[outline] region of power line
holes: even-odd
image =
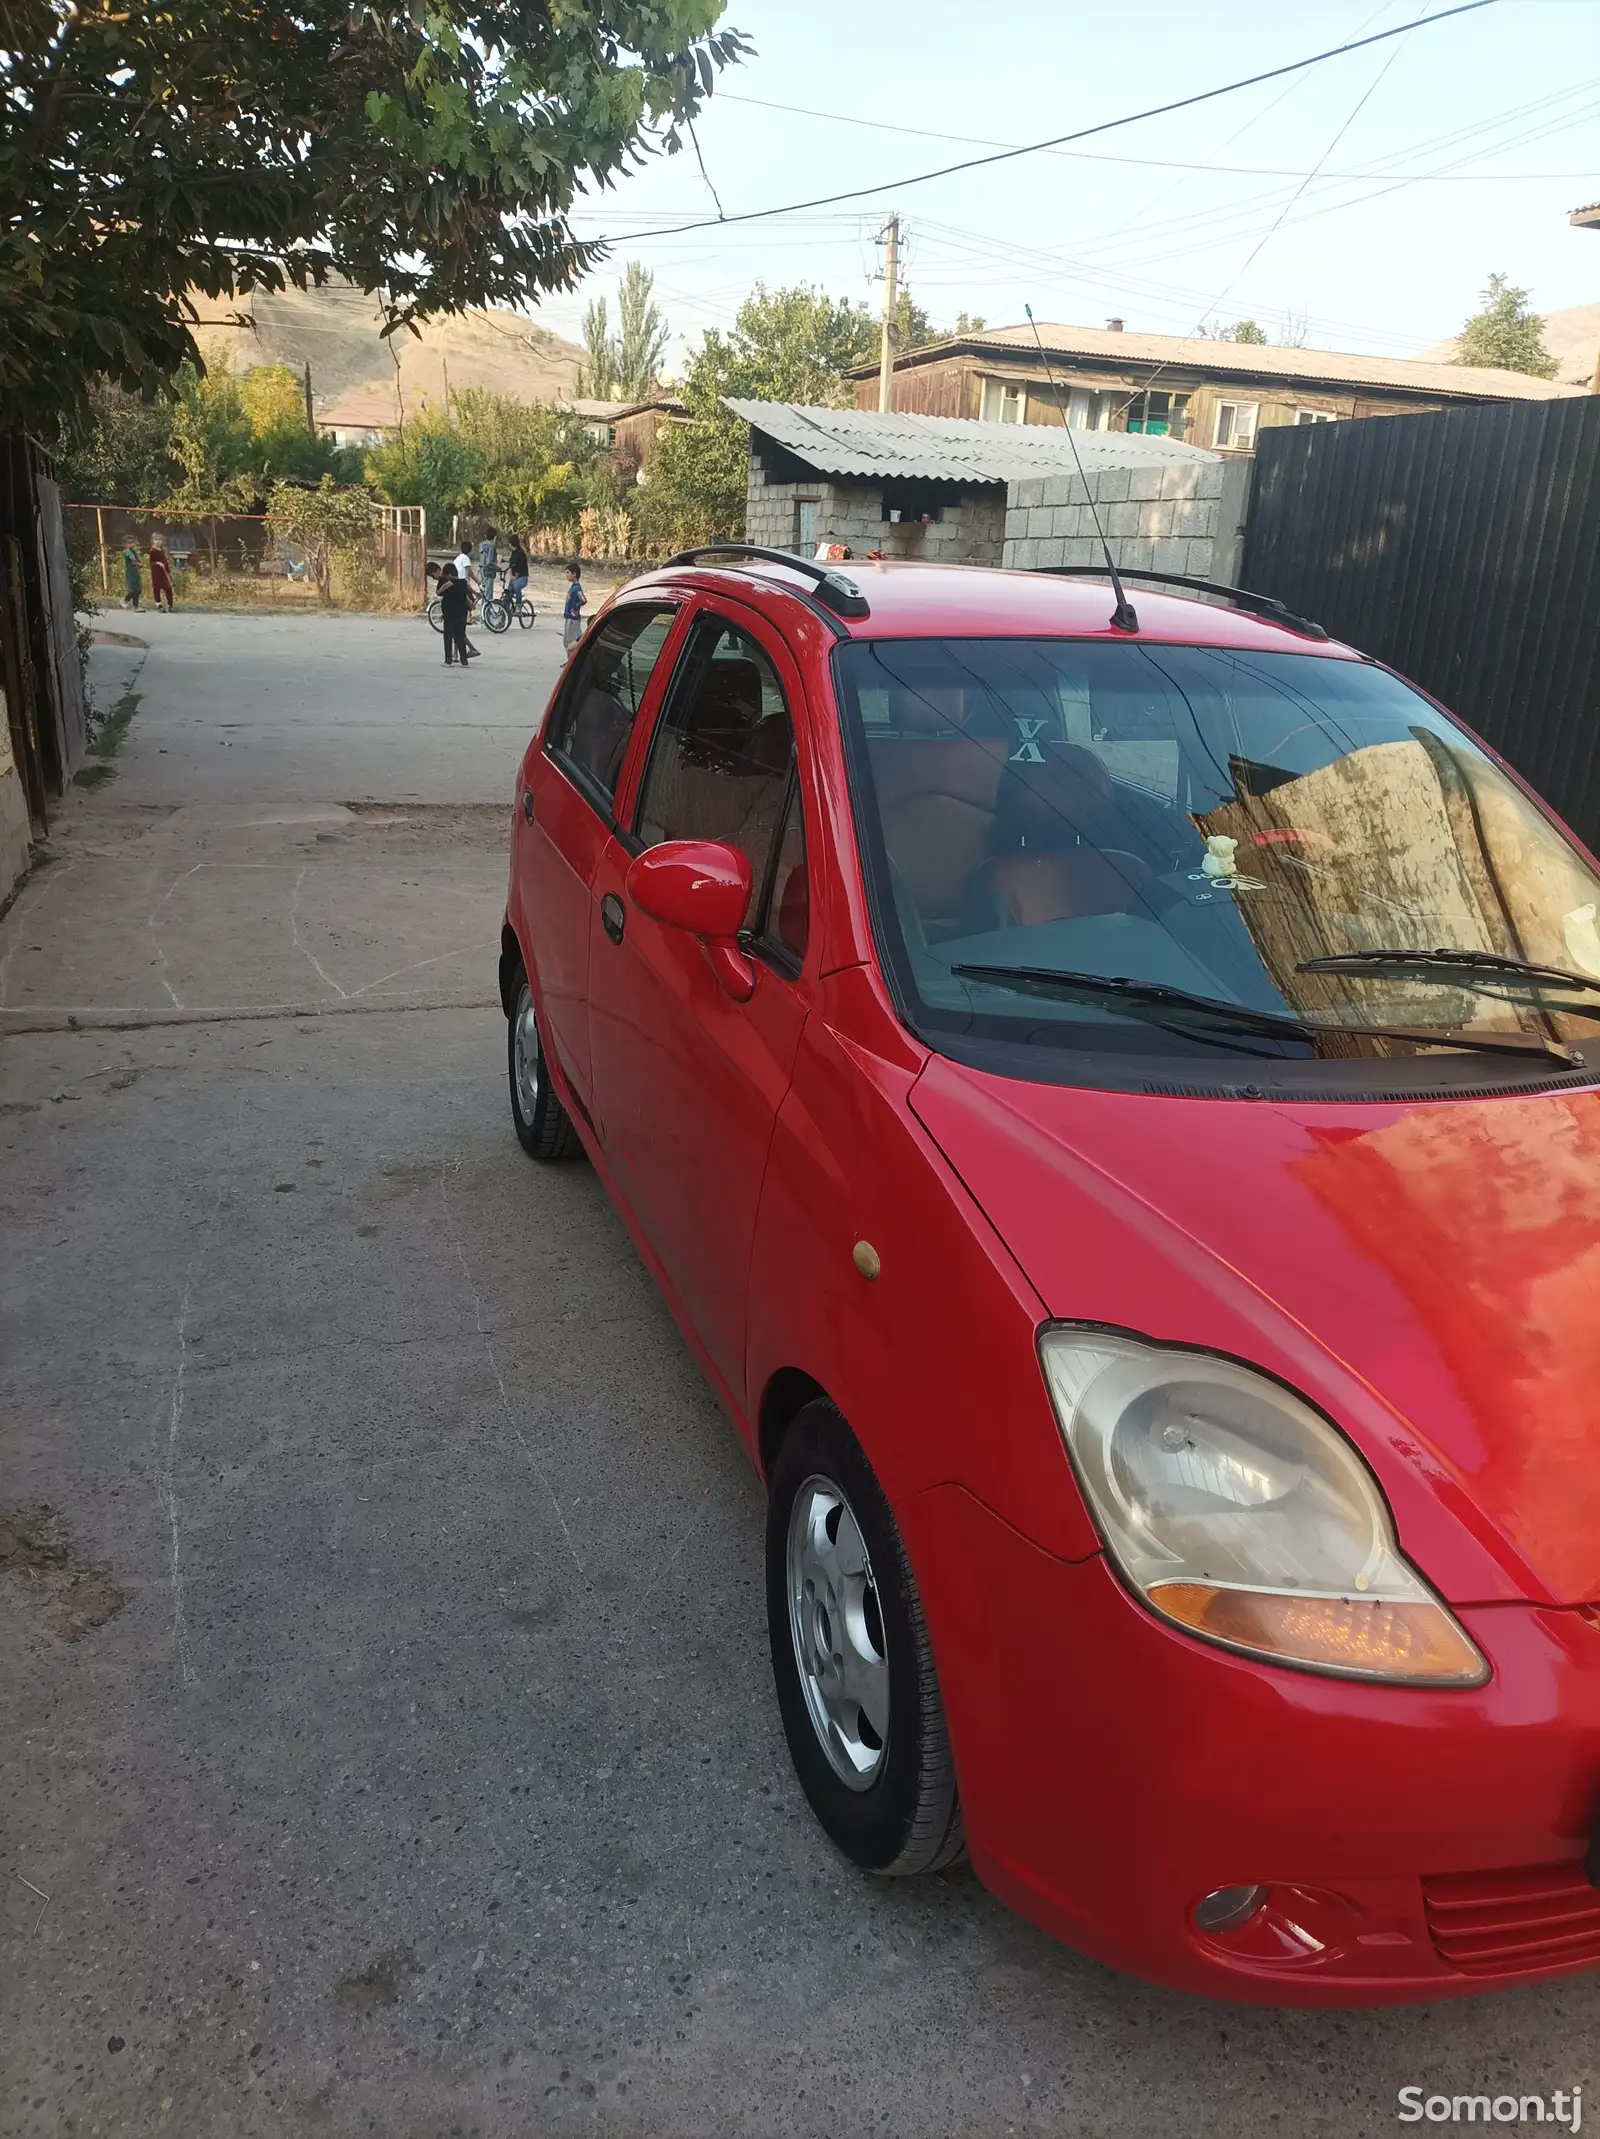
[[[720,89],[717,93],[718,104],[737,104],[874,131],[974,146],[1005,148],[1015,146],[989,137],[977,137],[913,127],[744,96]],[[1368,179],[1372,174],[1363,170],[1308,173],[1288,167],[1230,166],[1215,163],[1054,151],[1044,153],[1060,153],[1066,160],[1100,162],[1119,166],[1222,175],[1268,176],[1292,180],[1314,175],[1328,182]],[[1442,182],[1545,182],[1563,180],[1586,182],[1593,178],[1593,169],[1573,171],[1418,174]]]
[[[1461,4],[1409,24],[1400,25],[1215,88],[1041,142],[1006,149],[891,181],[886,181],[804,201],[674,226],[670,234],[797,213],[914,185],[1052,149],[1201,104],[1282,77],[1366,47],[1494,4],[1499,0],[1463,0]],[[617,234],[604,242],[624,245],[667,233],[656,229]]]
[[[1464,162],[1482,160],[1559,128],[1544,124],[1485,145],[1480,156],[1452,158],[1425,172],[1404,172],[1394,167],[1402,160],[1438,151],[1500,131],[1520,119],[1589,92],[1597,85],[1595,80],[1569,86],[1560,91],[1439,136],[1429,137],[1367,160],[1367,166],[1338,174],[1337,183],[1357,186],[1456,175]],[[1080,249],[1087,255],[1102,253],[1132,267],[1142,263],[1129,257],[1128,240],[1143,230],[1158,228],[1165,239],[1195,226],[1205,230],[1207,249],[1246,234],[1223,227],[1242,216],[1252,221],[1261,209],[1269,211],[1282,197],[1279,187],[1244,196],[1219,209],[1214,202],[1190,214],[1148,220],[1143,213],[1120,220],[1114,235],[1087,238]],[[1197,248],[1187,236],[1180,251],[1187,257]],[[1321,173],[1318,182],[1335,182],[1334,173]],[[1170,251],[1151,256],[1156,260],[1172,257]]]
[[[1201,316],[1198,325],[1203,327],[1206,318],[1216,310],[1242,279],[1261,252],[1282,227],[1291,212],[1383,81],[1403,49],[1403,40],[1387,56],[1371,83],[1358,99],[1313,168],[1300,183],[1268,230],[1261,236],[1241,268],[1237,270],[1226,287]]]
[[[1386,57],[1372,80],[1358,98],[1313,167],[1280,210],[1272,225],[1258,240],[1242,266],[1236,270],[1225,287],[1206,307],[1197,320],[1193,335],[1202,333],[1206,322],[1235,288],[1264,248],[1282,227],[1290,213],[1388,74],[1403,49],[1403,40]],[[1124,415],[1142,398],[1148,413],[1148,397],[1157,379],[1173,367],[1170,362],[1159,365],[1112,415]],[[1415,28],[1422,18],[1418,17],[1405,31]]]

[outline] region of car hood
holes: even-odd
[[[1600,1092],[1580,1091],[1400,1104],[1310,1104],[1152,1097],[1036,1084],[988,1074],[934,1056],[913,1088],[912,1108],[1031,1281],[1049,1317],[1102,1323],[1247,1359],[1301,1389],[1363,1447],[1390,1499],[1403,1547],[1452,1601],[1584,1603],[1600,1598]]]

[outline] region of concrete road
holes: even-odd
[[[181,609],[173,613],[106,614],[104,625],[147,640],[140,715],[122,762],[119,797],[124,803],[395,800],[464,803],[498,802],[508,796],[517,759],[563,663],[559,615],[541,612],[531,630],[494,635],[475,627],[470,637],[483,656],[465,671],[443,667],[443,641],[420,616],[255,615]],[[118,648],[97,654],[102,693],[127,670]]]
[[[74,802],[46,865],[0,922],[0,1439],[0,1779],[7,1837],[0,1928],[0,2132],[171,2135],[176,2139],[530,2139],[530,2135],[1091,2135],[1327,2139],[1396,2130],[1396,2093],[1596,2091],[1597,1981],[1401,2013],[1293,2015],[1201,2003],[1121,1979],[1029,1930],[960,1870],[924,1883],[871,1883],[839,1860],[810,1819],[789,1772],[764,1657],[759,1489],[586,1166],[531,1167],[510,1137],[493,981],[504,812],[460,803],[502,794],[524,725],[509,692],[475,736],[401,694],[407,626],[163,618],[118,780]],[[350,810],[384,772],[384,806]],[[457,688],[499,692],[489,665]]]

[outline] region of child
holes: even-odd
[[[158,609],[164,606],[169,613],[174,607],[174,593],[169,560],[162,535],[156,534],[149,543],[148,554],[152,593]]]
[[[581,565],[575,562],[566,567],[566,575],[569,582],[563,610],[563,640],[568,659],[583,634],[582,610],[587,606],[586,595],[581,582]]]
[[[529,575],[528,559],[520,537],[513,535],[507,567],[507,602],[513,614],[519,609]]]
[[[458,652],[463,669],[468,659],[466,628],[469,603],[469,590],[452,565],[445,565],[439,574],[439,594],[444,641],[444,662],[446,666],[455,665],[455,657]]]

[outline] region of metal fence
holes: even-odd
[[[1600,399],[1589,396],[1265,430],[1258,439],[1241,578],[1402,672],[1447,704],[1503,754],[1594,848],[1600,846]]]
[[[159,536],[176,571],[210,579],[233,578],[306,582],[306,553],[300,545],[274,538],[264,515],[208,514],[192,518],[141,508],[76,503],[65,508],[77,550],[96,561],[93,569],[102,594],[120,600],[124,583],[121,556],[129,544],[143,557],[153,537]],[[374,507],[370,561],[395,607],[424,606],[426,517],[421,507]]]

